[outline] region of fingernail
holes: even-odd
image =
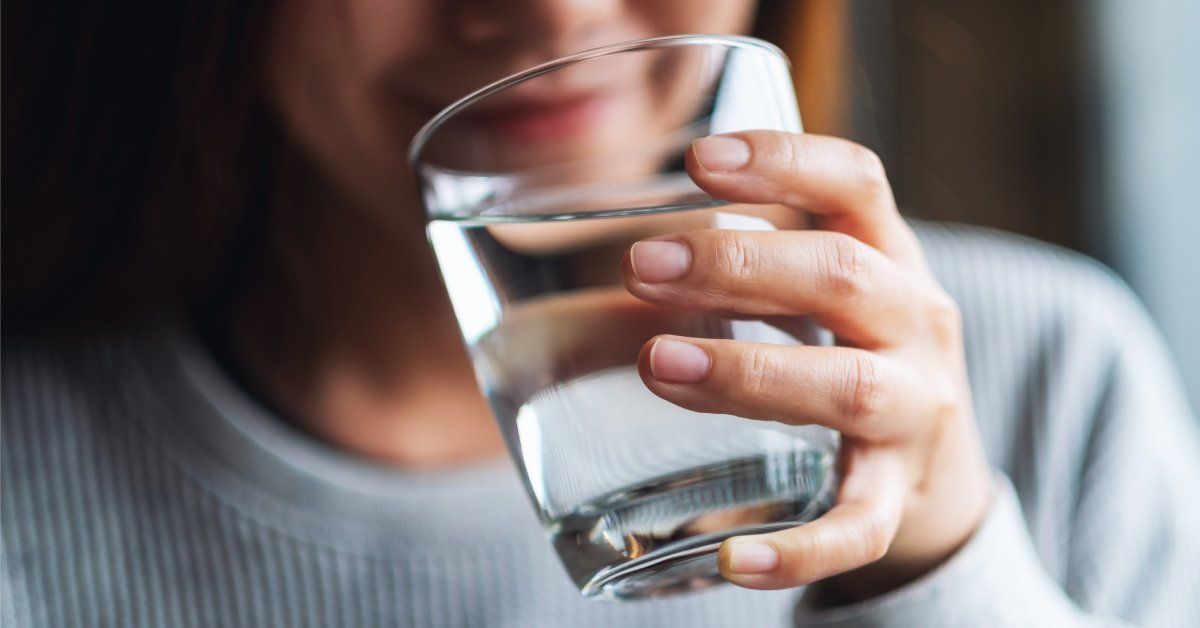
[[[685,275],[690,267],[691,255],[689,247],[681,242],[656,240],[636,242],[630,251],[632,270],[639,280],[648,283],[654,283],[675,280]]]
[[[735,171],[749,162],[751,155],[749,144],[738,138],[722,136],[710,136],[696,140],[693,144],[693,149],[695,156],[701,167],[710,172],[730,172]]]
[[[652,347],[649,360],[652,374],[658,380],[675,383],[693,383],[701,380],[707,375],[711,362],[709,355],[703,348],[690,343],[661,337]]]
[[[730,566],[731,571],[742,574],[756,574],[770,571],[779,565],[779,555],[773,547],[757,541],[749,540],[731,541]]]

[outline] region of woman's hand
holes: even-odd
[[[699,139],[688,156],[687,169],[698,185],[716,197],[739,203],[780,204],[813,214],[817,230],[766,232],[703,230],[643,240],[632,247],[624,263],[627,290],[643,300],[670,307],[760,317],[774,322],[805,313],[837,334],[839,347],[787,346],[660,335],[644,345],[638,364],[646,385],[659,396],[688,409],[796,424],[821,424],[843,434],[840,465],[843,481],[834,509],[813,523],[773,533],[727,539],[718,553],[721,572],[730,582],[757,590],[793,587],[828,578],[827,594],[840,601],[868,598],[918,577],[951,556],[975,530],[990,503],[991,478],[977,434],[965,370],[959,311],[929,272],[915,236],[898,213],[880,161],[873,153],[851,142],[825,137],[758,130]]]

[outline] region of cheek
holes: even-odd
[[[610,152],[618,147],[644,142],[646,138],[674,132],[694,120],[699,103],[697,95],[706,92],[710,86],[701,79],[703,60],[701,55],[691,56],[680,50],[680,54],[630,57],[630,67],[608,73],[615,76],[642,77],[625,86],[627,90],[624,115],[620,116],[620,123],[605,128],[598,152]],[[625,3],[628,13],[623,17],[639,31],[651,35],[691,33],[713,33],[738,34],[746,32],[752,23],[757,2],[753,0],[648,0]],[[635,162],[629,162],[628,167],[639,168]]]
[[[710,92],[712,85],[708,77],[706,56],[702,54],[693,54],[692,49],[678,49],[675,54],[668,52],[654,58],[654,64],[643,68],[640,111],[627,119],[642,121],[640,128],[630,125],[636,134],[644,137],[675,132],[694,122],[701,104],[699,96]],[[752,0],[659,0],[634,5],[642,11],[641,20],[651,26],[647,29],[661,34],[696,33],[740,34],[746,32],[752,22],[756,3]]]
[[[391,209],[411,192],[405,156],[407,134],[404,127],[420,125],[425,112],[408,111],[384,96],[389,68],[423,45],[413,31],[429,31],[418,27],[428,2],[403,2],[310,0],[306,2],[283,3],[274,22],[267,48],[266,85],[269,99],[275,106],[292,141],[319,170],[333,191],[356,205]]]

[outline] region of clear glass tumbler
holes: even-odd
[[[683,35],[640,40],[578,53],[505,78],[458,101],[433,118],[414,138],[410,156],[428,214],[428,233],[480,384],[498,421],[539,516],[568,573],[585,596],[625,599],[666,594],[721,582],[714,552],[726,536],[772,531],[810,521],[829,509],[836,491],[837,434],[821,427],[802,427],[687,411],[654,396],[641,382],[635,361],[643,344],[657,333],[788,343],[829,343],[828,334],[801,317],[782,326],[659,307],[635,299],[621,286],[620,265],[624,250],[641,238],[699,228],[799,228],[804,216],[778,207],[729,206],[698,189],[685,173],[683,157],[692,140],[710,134],[752,129],[801,130],[786,57],[769,43],[742,36]]]

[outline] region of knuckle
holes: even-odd
[[[780,150],[781,158],[787,168],[794,171],[803,170],[807,165],[811,157],[811,147],[805,142],[803,137],[797,136],[790,136],[781,142]]]
[[[940,346],[954,346],[959,343],[963,323],[961,310],[955,301],[948,295],[940,289],[935,291],[925,312],[925,318],[936,340]]]
[[[867,291],[869,282],[865,246],[852,237],[844,234],[834,233],[827,239],[823,264],[823,273],[827,289],[840,298],[846,300],[856,299]]]
[[[737,395],[749,400],[761,400],[771,397],[775,382],[779,379],[778,374],[779,367],[776,362],[764,348],[751,346],[745,350],[742,360],[741,376],[737,383],[738,388]]]
[[[931,392],[930,405],[930,418],[936,423],[942,423],[959,415],[962,398],[957,387],[948,381],[938,386]]]
[[[779,575],[794,586],[810,584],[830,571],[828,565],[834,562],[831,558],[831,547],[826,535],[813,534],[809,531],[794,531],[781,539],[787,553],[793,559],[786,561]]]
[[[889,188],[886,172],[882,159],[873,151],[861,145],[853,144],[850,150],[850,159],[862,186],[869,192],[881,192]]]
[[[885,517],[877,513],[871,513],[866,516],[862,522],[860,531],[862,546],[866,551],[865,559],[869,562],[874,562],[883,558],[890,548],[891,540],[890,527]]]
[[[748,282],[754,278],[759,262],[759,252],[752,240],[742,237],[738,232],[718,231],[712,245],[714,249],[714,260],[718,276],[722,282],[732,285]]]
[[[847,360],[842,393],[839,400],[839,410],[845,418],[855,421],[863,421],[876,416],[883,401],[883,385],[879,367],[874,358],[864,352],[855,352]]]

